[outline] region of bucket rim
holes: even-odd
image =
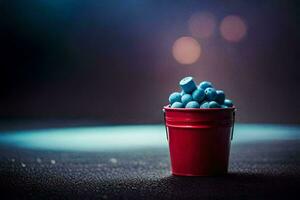
[[[174,111],[185,112],[189,111],[196,112],[204,112],[221,111],[228,110],[235,111],[237,110],[235,106],[226,108],[171,108],[169,104],[163,107],[163,111],[167,110],[168,111]]]

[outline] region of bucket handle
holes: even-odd
[[[233,135],[235,122],[235,111],[237,110],[234,110],[233,113],[233,121],[231,135],[231,141],[233,139]]]
[[[168,139],[168,129],[166,123],[166,116],[165,109],[163,109],[164,117],[164,121],[166,133],[167,141]]]

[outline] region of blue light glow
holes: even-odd
[[[0,135],[0,144],[3,143],[14,145],[20,147],[34,149],[60,150],[83,151],[98,151],[130,149],[149,147],[157,147],[166,146],[165,130],[163,126],[156,125],[152,126],[123,126],[91,127],[69,128],[50,129],[25,131],[18,131]]]
[[[167,143],[165,131],[165,127],[162,125],[141,125],[139,126],[117,126],[95,127],[64,128],[54,129],[33,130],[6,132],[0,134],[0,145],[2,144],[31,149],[67,151],[115,151],[145,148],[167,148]],[[300,126],[264,125],[256,125],[236,124],[233,143],[253,142],[269,140],[279,140],[300,139]]]

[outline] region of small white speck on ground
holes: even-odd
[[[35,160],[39,163],[41,163],[43,161],[39,158],[38,158]]]
[[[13,158],[10,160],[13,162],[15,162],[15,159]]]
[[[26,167],[26,164],[22,163],[21,164],[22,167]]]
[[[49,161],[52,163],[50,164],[56,164],[56,161],[54,160]]]
[[[114,164],[116,164],[118,162],[116,158],[110,158],[109,161]]]

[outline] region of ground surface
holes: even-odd
[[[191,199],[282,199],[286,198],[293,199],[299,199],[300,181],[300,142],[299,138],[300,128],[295,127],[244,125],[237,125],[235,132],[235,139],[231,151],[229,174],[221,177],[176,177],[171,175],[169,171],[170,166],[167,146],[165,140],[162,126],[133,126],[104,130],[103,128],[83,129],[74,128],[65,133],[65,137],[60,138],[60,143],[54,139],[59,137],[55,134],[65,129],[59,129],[45,132],[45,130],[4,132],[0,136],[0,187],[2,194],[7,199],[22,199],[27,198],[44,199],[48,198],[55,199],[176,199],[186,198]],[[135,133],[135,129],[141,134],[152,134],[155,139],[145,142],[143,138],[136,138],[139,142],[134,142]],[[101,137],[110,131],[114,138]],[[128,140],[120,138],[120,134],[125,134]],[[77,135],[85,134],[84,138],[90,138],[85,140]],[[45,145],[45,141],[56,144],[50,145]],[[261,137],[248,136],[252,133]],[[115,142],[118,138],[125,141]],[[113,148],[117,144],[121,148]],[[91,135],[94,130],[97,134]],[[85,145],[90,141],[90,145]]]

